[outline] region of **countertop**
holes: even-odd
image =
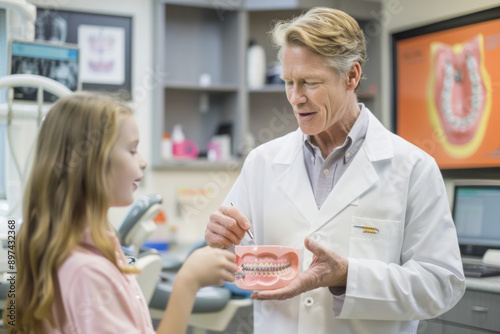
[[[482,291],[484,292],[500,294],[500,276],[495,276],[491,277],[475,278],[470,277],[466,277],[466,288],[472,290]]]

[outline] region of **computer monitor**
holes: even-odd
[[[80,89],[79,61],[80,57],[78,45],[74,44],[58,44],[36,41],[11,40],[9,44],[9,74],[34,74],[44,76],[55,80],[61,83],[73,91]],[[19,100],[32,101],[36,101],[37,97],[37,88],[31,87],[20,87],[14,89],[14,99]],[[48,92],[44,92],[44,102],[53,102],[58,98]]]
[[[489,249],[500,249],[500,181],[492,180],[462,180],[455,182],[454,189],[452,212],[457,232],[461,252],[463,256],[481,257]]]

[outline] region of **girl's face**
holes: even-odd
[[[137,184],[144,176],[143,171],[146,167],[146,162],[143,158],[137,151],[139,140],[139,134],[138,127],[133,117],[129,116],[120,122],[117,139],[111,153],[110,184],[110,206],[126,206],[132,204],[134,200],[133,193],[137,188]]]

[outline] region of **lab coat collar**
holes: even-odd
[[[281,164],[285,167],[283,172],[278,176],[277,180],[284,192],[292,201],[309,223],[313,223],[319,213],[310,182],[308,177],[303,155],[303,133],[298,129],[292,136],[291,140],[287,141],[273,161],[276,164]]]
[[[290,165],[297,158],[303,158],[302,145],[303,139],[305,135],[299,127],[295,132],[291,133],[286,136],[291,136],[291,140],[287,140],[282,147],[273,160],[273,164],[281,164]],[[296,156],[301,153],[299,157]]]
[[[371,112],[367,109],[369,112],[369,123],[367,132],[365,140],[362,147],[363,147],[369,160],[372,162],[389,159],[393,158],[394,154],[390,133]]]
[[[285,141],[283,146],[273,160],[273,164],[289,165],[278,178],[279,184],[295,205],[312,226],[312,230],[316,230],[333,218],[348,205],[352,203],[376,183],[379,178],[372,162],[393,158],[393,149],[390,134],[370,111],[369,113],[369,123],[365,141],[349,167],[336,185],[319,210],[315,201],[303,158],[303,141],[304,135],[300,128],[290,135],[290,139]]]
[[[373,162],[393,158],[393,148],[389,133],[376,117],[365,107],[368,112],[369,120],[368,128],[365,140],[364,141],[362,147],[366,153],[368,159]],[[272,161],[275,164],[291,164],[296,159],[298,154],[300,153],[299,159],[303,157],[302,146],[303,141],[306,136],[299,127],[296,131],[289,135],[294,137],[285,143],[285,144]]]

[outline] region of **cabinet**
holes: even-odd
[[[500,333],[500,319],[498,316],[498,311],[500,303],[500,294],[496,293],[490,293],[467,289],[463,297],[453,309],[434,319],[421,322],[419,326],[419,333],[432,334],[455,334],[490,333]]]
[[[154,63],[162,78],[154,87],[154,107],[152,131],[152,163],[154,168],[175,168],[206,169],[227,168],[227,161],[210,162],[203,156],[195,160],[164,160],[161,156],[161,139],[164,132],[171,132],[175,124],[181,124],[186,138],[194,141],[202,152],[206,152],[206,144],[217,133],[229,133],[231,137],[231,160],[239,163],[248,151],[255,146],[295,130],[298,126],[286,97],[284,86],[279,84],[267,85],[258,89],[249,89],[246,84],[246,54],[249,41],[253,39],[265,48],[267,67],[272,66],[277,60],[277,50],[271,45],[267,32],[271,29],[273,20],[289,19],[316,5],[338,8],[352,14],[364,29],[367,36],[369,60],[363,70],[368,79],[363,80],[358,91],[358,96],[376,115],[380,115],[380,100],[377,91],[380,86],[380,36],[372,29],[377,23],[374,13],[380,12],[380,4],[375,2],[340,0],[315,0],[311,1],[297,0],[239,0],[235,1],[213,0],[156,0],[154,29],[155,35]]]

